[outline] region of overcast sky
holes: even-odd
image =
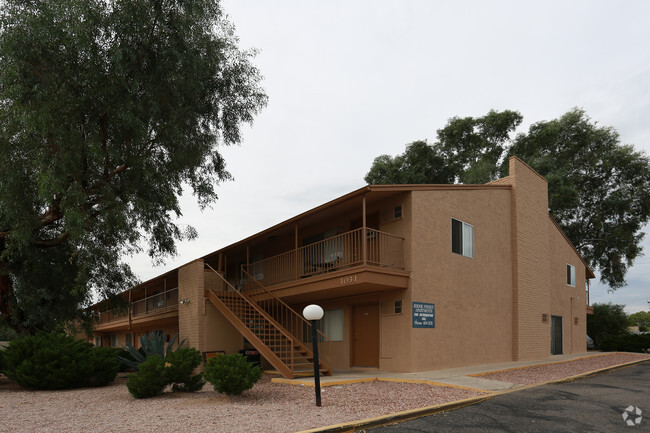
[[[403,153],[406,144],[423,138],[435,142],[436,132],[452,116],[482,116],[490,110],[518,110],[524,117],[523,131],[533,122],[555,119],[574,107],[582,107],[599,124],[617,128],[622,141],[650,154],[650,1],[548,1],[534,3],[518,1],[297,1],[226,0],[221,4],[236,27],[242,47],[260,50],[255,62],[264,76],[263,84],[270,101],[251,127],[246,126],[242,146],[221,149],[235,181],[219,186],[220,200],[201,214],[191,196],[183,198],[183,216],[179,222],[197,227],[199,239],[179,244],[179,255],[154,268],[145,254],[128,260],[139,277],[146,280],[365,185],[363,178],[377,155]],[[628,286],[610,294],[603,286],[592,285],[591,302],[625,303],[627,312],[647,310],[650,297],[650,259],[639,258],[627,276]],[[650,257],[650,241],[644,241],[644,249]]]

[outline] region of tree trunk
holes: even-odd
[[[8,274],[3,272],[6,267],[0,263],[0,314],[10,325],[10,321],[9,319],[11,315],[9,305],[9,301],[11,297],[11,281]]]

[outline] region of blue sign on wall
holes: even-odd
[[[412,302],[412,328],[435,328],[435,304],[418,302]]]

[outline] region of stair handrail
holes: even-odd
[[[208,264],[204,262],[204,266],[208,268],[212,271],[234,292],[241,298],[246,301],[246,303],[255,309],[259,313],[268,321],[267,314],[257,303],[251,300],[241,292],[238,290],[229,282],[218,272]],[[291,353],[290,357],[291,361],[290,367],[293,372],[294,369],[294,356],[293,343],[295,340],[294,336],[284,330],[282,326],[278,326],[275,322],[274,325],[279,332],[288,340],[292,342],[291,349]],[[207,289],[210,290],[216,293],[213,289]]]
[[[307,325],[311,333],[311,322],[306,319],[294,310],[279,297],[269,290],[242,267],[241,270],[242,276],[246,276],[248,281],[252,281],[268,295],[272,298],[280,303],[289,313],[300,320]],[[327,344],[328,352],[328,367],[331,368],[331,361],[332,353],[331,346],[332,342],[331,339],[317,328],[316,330],[318,334],[323,340],[323,342]]]

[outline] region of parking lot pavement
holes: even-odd
[[[650,361],[572,382],[546,385],[496,396],[484,402],[462,408],[392,425],[369,430],[374,433],[429,432],[450,431],[466,433],[507,432],[626,432],[650,432]]]

